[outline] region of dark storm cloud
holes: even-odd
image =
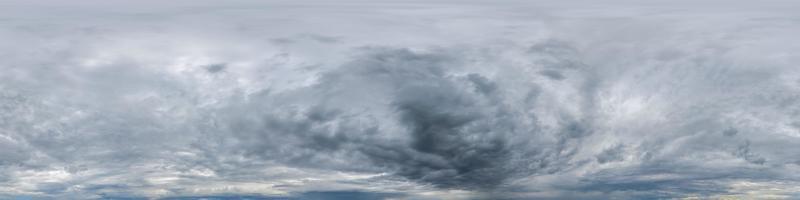
[[[510,117],[512,113],[498,105],[494,100],[503,98],[493,91],[497,88],[490,80],[477,74],[470,74],[465,78],[450,75],[449,69],[456,69],[459,61],[449,52],[415,53],[405,49],[379,48],[368,48],[362,56],[355,58],[337,71],[324,74],[318,83],[307,91],[294,91],[301,94],[360,94],[356,96],[332,96],[312,102],[308,110],[293,115],[294,121],[274,116],[265,116],[264,128],[254,128],[254,132],[242,137],[260,137],[255,135],[269,135],[270,140],[258,139],[253,141],[293,140],[300,144],[289,155],[277,154],[262,147],[288,147],[257,143],[249,151],[258,156],[271,156],[278,155],[291,162],[303,165],[316,165],[324,161],[313,159],[318,156],[335,157],[329,154],[362,155],[365,161],[376,167],[391,170],[393,174],[424,183],[446,188],[490,189],[500,184],[515,171],[519,171],[511,160],[512,150],[506,136],[513,133],[515,124],[501,121]],[[374,124],[360,129],[347,126],[349,113],[340,109],[329,109],[339,98],[362,97],[371,92],[387,92],[388,98],[383,103],[390,106],[387,110],[400,129],[381,129],[382,124]],[[380,136],[394,135],[403,139],[397,141],[380,139]],[[361,163],[356,156],[341,157],[350,163]],[[382,91],[370,91],[367,85],[380,87]],[[327,129],[330,124],[338,125],[337,129]],[[380,101],[380,99],[359,99],[369,101]]]
[[[494,81],[477,73],[458,74],[466,68],[462,56],[471,52],[448,49],[438,49],[422,53],[400,48],[369,47],[361,49],[357,55],[333,71],[323,73],[315,84],[306,88],[254,97],[250,105],[228,108],[218,111],[231,114],[225,126],[240,139],[245,155],[268,160],[278,160],[291,165],[339,170],[384,171],[417,182],[443,188],[483,190],[491,190],[504,184],[509,177],[558,172],[575,152],[577,139],[590,135],[589,127],[565,112],[558,120],[560,128],[551,132],[543,132],[537,123],[533,110],[511,110],[508,105],[530,101],[530,94],[519,101],[506,96],[513,88],[503,88]],[[383,116],[358,113],[368,110]],[[537,88],[534,83],[526,87]]]
[[[479,104],[475,98],[484,98],[471,92],[464,87],[459,88],[453,79],[444,75],[448,63],[445,56],[434,54],[416,54],[403,49],[397,50],[381,50],[356,64],[368,71],[361,76],[375,76],[398,81],[389,89],[397,91],[391,103],[397,113],[400,124],[405,125],[409,139],[408,144],[366,147],[362,151],[377,163],[394,169],[398,175],[444,187],[464,187],[489,188],[501,183],[508,175],[506,167],[510,154],[510,149],[500,134],[492,131],[507,131],[508,127],[495,127],[484,119],[493,115],[503,115],[502,111],[497,113],[490,113],[474,108]],[[478,81],[475,89],[484,94],[492,91],[491,82],[475,74],[470,74],[471,80]]]

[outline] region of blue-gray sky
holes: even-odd
[[[800,3],[793,1],[652,0],[548,1],[385,1],[273,1],[239,0],[230,1],[8,0],[0,2],[0,199],[681,199],[685,198],[800,199],[800,64]]]

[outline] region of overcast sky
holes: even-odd
[[[312,1],[200,0],[196,1],[0,0],[0,199],[539,199],[678,199],[685,198],[800,199],[800,3],[796,1],[649,0],[493,1]]]

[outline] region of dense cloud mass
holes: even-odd
[[[0,4],[0,199],[672,199],[691,198],[800,199],[800,25],[799,2],[774,0],[748,3],[711,0],[693,1],[628,1],[622,0],[546,2],[542,1],[324,1],[101,1],[87,0],[75,2],[11,0]]]

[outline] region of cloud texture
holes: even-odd
[[[545,199],[800,198],[800,52],[798,3],[784,0],[765,3],[735,3],[708,0],[696,2],[682,1],[524,2],[399,2],[249,1],[222,1],[127,2],[117,1],[13,1],[0,3],[0,180],[0,198],[69,199],[162,198],[166,199],[231,198],[280,199]]]

